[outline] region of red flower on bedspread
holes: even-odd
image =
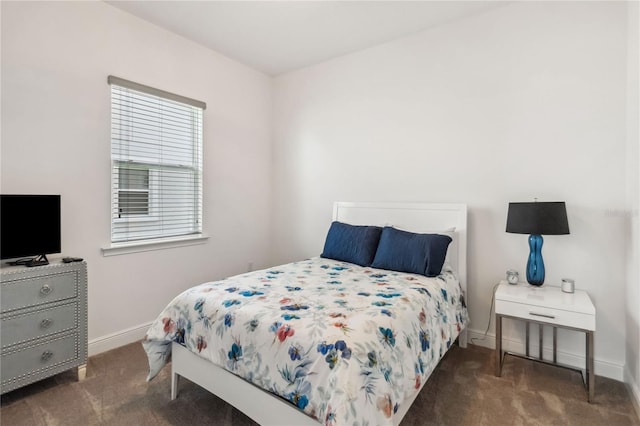
[[[426,314],[424,308],[423,308],[420,313],[419,316],[419,321],[424,324],[426,320]]]
[[[173,332],[175,328],[175,324],[173,320],[170,318],[164,318],[162,319],[163,325],[163,329],[165,333],[169,333]]]
[[[198,336],[197,339],[197,346],[198,352],[200,352],[207,347],[207,344],[205,338],[202,336]]]
[[[339,328],[343,333],[347,334],[351,330],[346,323],[342,322],[336,322],[332,325],[334,325],[334,327]]]
[[[295,331],[294,329],[287,325],[283,325],[278,328],[278,329],[276,333],[279,341],[284,342],[285,341],[287,337],[292,336],[294,335]]]
[[[390,395],[386,395],[378,398],[377,403],[377,408],[381,411],[383,412],[385,417],[389,418],[392,416],[393,412],[393,404]]]

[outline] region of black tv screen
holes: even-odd
[[[61,252],[61,218],[60,195],[10,195],[2,194],[0,198],[0,259],[10,259],[37,256]]]

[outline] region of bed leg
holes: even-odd
[[[173,372],[172,371],[171,388],[171,400],[175,400],[177,396],[177,389],[179,380],[179,376],[177,373]]]
[[[458,345],[462,348],[467,348],[467,339],[468,333],[466,328],[459,334],[458,339]]]

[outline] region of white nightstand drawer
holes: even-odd
[[[496,300],[495,305],[495,314],[512,316],[526,320],[536,321],[566,327],[570,327],[585,330],[595,330],[595,315],[591,315],[578,312],[572,312],[564,310],[549,308],[527,304],[501,300]]]

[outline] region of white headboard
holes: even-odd
[[[334,202],[333,220],[356,225],[394,226],[399,229],[419,233],[433,233],[449,231],[454,227],[453,240],[448,250],[447,259],[459,278],[461,287],[466,297],[467,291],[467,261],[466,257],[467,249],[467,204],[398,203]]]

